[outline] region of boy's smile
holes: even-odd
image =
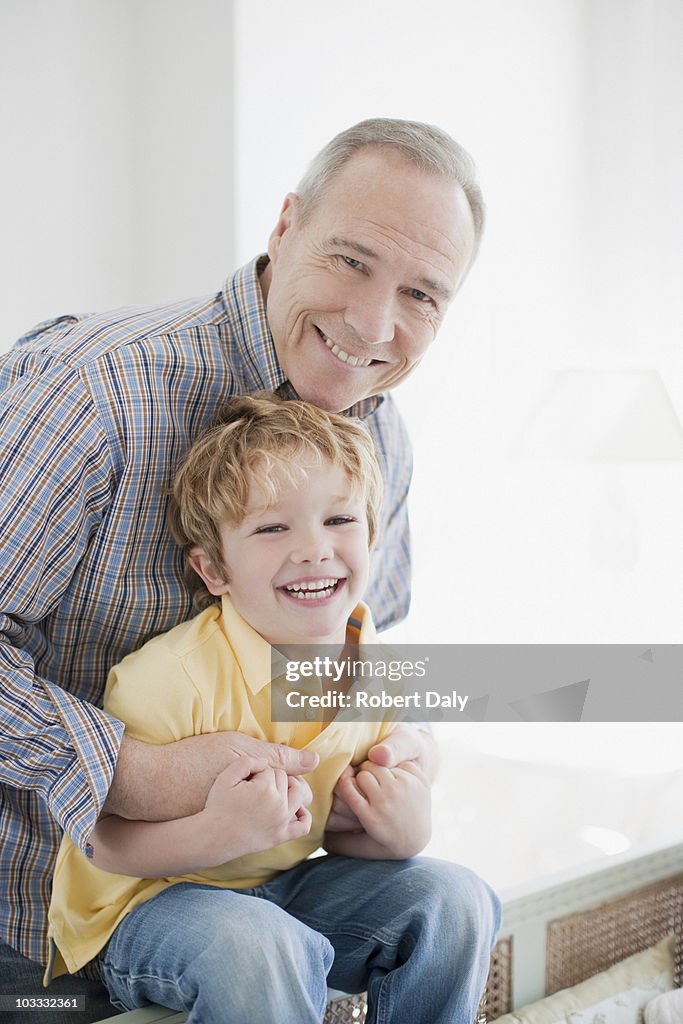
[[[279,491],[275,504],[269,504],[256,482],[251,485],[246,518],[238,525],[222,523],[219,528],[226,579],[218,571],[206,578],[206,563],[193,564],[213,594],[228,593],[235,608],[250,625],[271,644],[312,643],[344,643],[347,619],[362,597],[367,584],[369,568],[368,527],[364,495],[360,487],[353,487],[343,468],[325,463],[300,467],[306,472],[293,481],[280,469],[273,472]]]
[[[332,596],[345,581],[336,577],[321,579],[304,579],[288,584],[281,588],[287,595],[297,600],[314,601],[318,603]]]

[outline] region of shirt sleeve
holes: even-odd
[[[385,484],[380,538],[373,554],[370,583],[365,599],[370,608],[378,631],[386,630],[404,619],[409,610],[411,581],[411,555],[408,510],[408,495],[412,474],[412,450],[406,427],[392,397],[387,395],[375,413],[371,414],[365,422],[373,437]]]
[[[205,710],[201,694],[187,670],[182,657],[170,650],[166,634],[161,634],[125,658],[109,672],[105,696],[105,709],[125,724],[127,734],[136,739],[152,744],[166,744],[204,732]]]
[[[38,792],[61,828],[83,847],[109,790],[124,727],[107,714],[39,676],[25,646],[26,629],[45,618],[59,602],[95,534],[111,496],[113,478],[107,444],[88,393],[76,370],[59,365],[50,367],[38,376],[28,373],[18,376],[0,396],[0,783]]]

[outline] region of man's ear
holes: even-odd
[[[268,247],[268,252],[271,262],[276,261],[282,239],[288,229],[298,222],[300,218],[300,201],[299,196],[295,193],[288,193],[284,201],[281,212],[276,225],[269,238]]]
[[[229,588],[229,583],[224,577],[222,571],[217,568],[203,548],[196,546],[189,551],[188,560],[192,568],[201,578],[205,584],[210,594],[217,596],[227,593]]]

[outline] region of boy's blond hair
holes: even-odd
[[[227,580],[228,567],[223,564],[219,527],[222,522],[238,526],[246,517],[251,489],[255,483],[267,497],[268,505],[278,497],[277,472],[298,483],[305,480],[307,466],[328,464],[342,468],[355,488],[365,496],[370,548],[377,539],[383,483],[371,436],[350,418],[327,412],[303,401],[284,401],[268,393],[231,398],[221,409],[214,424],[195,441],[177,468],[169,501],[169,523],[173,536],[187,558],[193,547],[200,546]],[[217,601],[188,563],[186,567],[186,578],[198,607],[204,608]]]

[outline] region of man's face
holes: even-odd
[[[303,222],[297,195],[289,194],[269,243],[270,262],[262,278],[269,321],[280,365],[300,397],[330,411],[341,412],[360,400],[396,386],[417,365],[437,333],[448,306],[470,264],[475,241],[470,207],[460,186],[437,175],[426,173],[389,151],[366,147],[353,156],[340,170]]]
[[[305,475],[294,483],[275,469],[279,498],[269,505],[259,485],[252,483],[246,517],[239,525],[224,523],[220,526],[222,556],[228,580],[195,548],[191,563],[202,576],[212,594],[229,594],[236,610],[271,645],[294,643],[344,643],[347,619],[362,597],[369,577],[368,525],[364,495],[359,487],[354,488],[344,470],[334,465],[305,466]]]

